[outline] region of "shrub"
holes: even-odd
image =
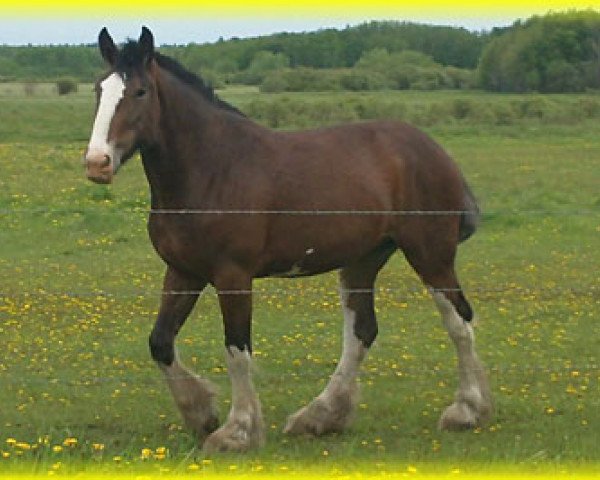
[[[383,75],[377,72],[368,73],[363,71],[358,71],[355,69],[351,69],[345,72],[341,72],[339,77],[340,85],[344,90],[355,91],[365,91],[382,90],[392,87],[391,82]]]
[[[461,120],[466,118],[470,116],[475,107],[473,103],[470,99],[456,99],[452,102],[452,106],[451,108],[453,117]]]
[[[476,79],[474,70],[463,69],[455,67],[449,66],[445,68],[445,73],[447,78],[450,83],[449,87],[455,89],[469,89],[474,87],[476,83]]]
[[[277,92],[309,92],[332,91],[338,91],[342,89],[340,82],[340,76],[338,72],[334,70],[320,69],[315,69],[307,67],[300,67],[293,69],[279,70],[266,76],[260,87],[260,91],[272,93]]]
[[[596,118],[600,117],[600,100],[596,99],[589,98],[585,98],[580,100],[578,105],[579,109],[583,114],[585,116],[589,118]]]
[[[511,106],[502,103],[498,103],[493,105],[493,110],[495,118],[495,125],[511,125],[515,122],[516,118],[516,114]]]
[[[35,93],[37,89],[37,84],[33,82],[28,81],[23,84],[23,90],[26,96],[33,96]]]
[[[277,93],[289,91],[289,85],[285,73],[280,71],[276,71],[267,75],[259,87],[259,90],[264,93]]]
[[[520,101],[515,105],[521,117],[528,118],[536,118],[541,119],[546,116],[549,109],[549,105],[547,100],[545,98],[537,96],[530,96],[532,97],[527,97]]]
[[[205,82],[209,86],[214,89],[224,88],[225,84],[223,77],[219,73],[212,69],[201,69],[201,77]]]
[[[289,67],[289,59],[284,53],[274,53],[267,51],[260,51],[256,53],[247,69],[232,75],[232,82],[250,85],[260,85],[271,72],[282,70]]]
[[[77,92],[78,88],[78,84],[76,80],[72,78],[68,77],[57,79],[56,84],[57,91],[59,95],[66,95],[72,93]]]

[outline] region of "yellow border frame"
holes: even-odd
[[[373,0],[366,2],[362,0],[301,0],[292,5],[286,0],[224,0],[217,2],[201,2],[190,0],[173,0],[168,2],[153,0],[111,0],[84,2],[80,0],[59,0],[53,1],[31,0],[26,2],[0,2],[0,13],[31,17],[46,16],[64,16],[77,18],[89,15],[135,16],[142,12],[146,15],[159,16],[221,15],[229,15],[233,17],[256,16],[282,17],[291,15],[311,17],[332,16],[400,17],[448,16],[453,19],[482,17],[491,18],[498,16],[526,17],[536,14],[543,14],[549,11],[560,11],[572,9],[599,9],[598,0],[506,0],[502,2],[484,2],[476,0],[462,0],[458,1],[438,0],[400,2],[396,0]]]
[[[365,20],[374,18],[407,19],[417,21],[431,17],[441,18],[447,16],[452,20],[481,18],[492,19],[500,17],[524,18],[553,11],[600,9],[599,1],[531,0],[505,0],[501,2],[483,2],[479,0],[438,0],[403,2],[396,0],[301,0],[290,7],[288,0],[224,0],[210,4],[193,0],[108,0],[83,2],[79,0],[32,0],[25,2],[12,2],[0,1],[0,15],[7,17],[14,16],[27,18],[50,17],[61,17],[74,20],[90,16],[130,17],[135,18],[142,10],[145,17],[182,17],[220,15],[229,15],[234,18],[247,17],[280,18],[292,15],[310,18],[322,18],[340,17],[339,13]],[[433,473],[422,473],[417,469],[384,473],[370,473],[367,466],[359,471],[336,474],[309,472],[302,472],[221,474],[201,471],[177,474],[161,473],[149,473],[133,468],[128,472],[100,473],[83,472],[70,474],[56,473],[56,477],[76,477],[82,480],[151,480],[155,479],[167,480],[185,477],[197,477],[205,479],[242,478],[269,479],[292,475],[296,479],[316,480],[323,478],[333,478],[353,480],[391,480],[411,478],[470,479],[498,480],[503,479],[526,480],[540,480],[549,476],[574,480],[600,479],[600,463],[596,467],[587,465],[584,470],[579,471],[568,466],[562,467],[555,465],[539,468],[538,473],[519,473],[517,465],[507,464],[505,470],[497,466],[489,473],[465,473],[458,471],[437,474]],[[0,470],[0,480],[27,480],[50,476],[46,473],[24,474]]]

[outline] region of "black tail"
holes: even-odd
[[[465,181],[464,186],[465,197],[464,200],[464,211],[461,216],[459,230],[459,242],[462,242],[471,237],[478,227],[480,219],[480,211],[475,198],[469,187]]]

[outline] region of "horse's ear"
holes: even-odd
[[[104,27],[100,32],[98,40],[99,47],[102,56],[105,61],[112,67],[115,65],[118,53],[118,50],[106,27]]]
[[[154,40],[153,35],[147,27],[143,26],[142,28],[142,32],[139,38],[138,42],[142,52],[144,60],[144,64],[146,65],[152,60],[154,53]]]

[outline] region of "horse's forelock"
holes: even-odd
[[[129,39],[123,46],[120,51],[116,63],[116,70],[122,72],[129,72],[133,70],[138,70],[142,68],[146,59],[145,52],[137,41]]]

